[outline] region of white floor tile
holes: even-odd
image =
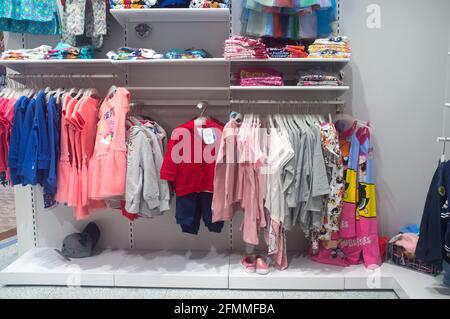
[[[46,299],[50,295],[54,288],[55,287],[40,287],[32,286],[28,287],[18,286],[0,286],[0,299]]]
[[[167,289],[166,299],[283,299],[283,295],[281,291],[256,291],[234,290],[220,290],[198,289]]]
[[[392,291],[283,291],[283,294],[286,299],[363,299],[367,300],[376,299],[398,299],[398,296]]]
[[[89,287],[56,287],[48,297],[54,299],[162,299],[166,294],[166,289],[126,288],[111,288]]]

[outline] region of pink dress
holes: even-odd
[[[66,117],[67,111],[69,104],[77,102],[70,95],[66,95],[63,97],[62,106],[61,133],[61,155],[60,160],[58,164],[57,185],[57,192],[55,196],[55,200],[61,203],[68,203],[69,178],[71,170],[71,155],[69,149],[69,142],[68,127],[69,123],[66,121]]]
[[[100,109],[100,118],[98,123],[94,154],[89,164],[89,197],[93,199],[104,199],[122,197],[125,195],[126,174],[127,163],[126,132],[125,121],[126,123],[126,115],[129,110],[130,94],[125,88],[117,88],[114,96],[105,99]]]
[[[68,126],[68,135],[70,154],[71,154],[70,171],[68,177],[68,184],[67,205],[75,207],[78,203],[78,195],[79,169],[78,165],[79,159],[79,152],[77,142],[79,139],[77,130],[75,125],[72,119],[72,114],[79,105],[80,101],[72,99],[68,106],[66,110],[65,119]]]
[[[75,217],[78,219],[83,219],[89,216],[89,215],[92,210],[106,207],[104,201],[89,200],[88,195],[88,186],[89,182],[88,169],[88,165],[94,151],[95,140],[98,118],[98,112],[97,107],[99,103],[97,99],[90,97],[83,97],[74,109],[71,115],[71,121],[74,125],[76,129],[76,144],[77,162],[78,186],[77,203],[75,211]]]

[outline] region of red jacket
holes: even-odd
[[[161,179],[171,181],[174,183],[176,195],[181,196],[196,192],[213,192],[213,186],[216,154],[220,144],[220,140],[223,129],[223,124],[211,118],[206,120],[205,125],[195,127],[194,119],[181,125],[174,130],[170,139],[161,169],[160,174]]]

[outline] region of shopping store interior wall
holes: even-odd
[[[352,61],[345,72],[351,88],[346,95],[346,110],[358,118],[371,121],[374,128],[374,140],[379,213],[378,223],[384,235],[393,235],[401,227],[409,223],[419,223],[428,186],[440,154],[440,148],[435,138],[441,135],[446,72],[447,54],[449,50],[450,10],[450,0],[419,1],[415,0],[341,0],[341,34],[350,36],[352,47]],[[135,231],[142,234],[154,232],[153,241],[136,238],[135,247],[146,249],[179,249],[178,244],[183,243],[185,248],[205,249],[209,248],[224,249],[228,247],[228,237],[225,233],[218,237],[202,232],[198,238],[184,237],[179,231],[171,215],[166,218],[142,221],[134,224]],[[38,224],[54,225],[52,233],[40,234],[39,246],[58,246],[65,235],[82,227],[85,223],[74,222],[71,210],[62,207],[51,217],[50,212],[39,212]],[[94,219],[101,219],[101,226],[107,227],[101,246],[127,249],[128,223],[118,213],[105,219],[100,214]],[[170,129],[193,116],[194,109],[180,107],[153,111],[152,115]],[[111,37],[105,40],[104,52],[120,47],[125,31],[111,18]],[[369,28],[366,21],[371,14],[366,11],[371,4],[379,6],[381,23],[380,28]],[[26,47],[30,48],[43,44],[56,44],[57,37],[36,36],[26,36]],[[22,48],[21,35],[15,35],[7,39],[7,48]],[[228,108],[213,108],[209,114],[223,120]],[[181,38],[191,46],[202,39],[191,39],[186,32]],[[232,223],[236,234],[233,241],[241,238],[239,230],[240,221]],[[238,27],[238,14],[233,13],[233,31]],[[238,10],[239,0],[234,0],[233,11]],[[131,46],[139,46],[139,40],[133,39]],[[300,230],[294,236],[300,241]],[[150,42],[145,42],[144,47],[152,47]],[[290,237],[288,243],[297,242]],[[450,137],[450,129],[445,134]],[[240,242],[235,248],[242,247]]]
[[[420,222],[428,187],[440,156],[440,146],[436,141],[436,137],[441,135],[446,74],[447,56],[449,49],[450,9],[450,1],[446,0],[416,1],[406,0],[342,0],[341,33],[349,36],[352,42],[352,61],[346,72],[351,89],[346,98],[346,107],[355,117],[372,121],[374,129],[375,164],[379,214],[378,222],[384,235],[394,235],[403,225]],[[380,8],[381,26],[378,30],[367,28],[368,7],[375,4]]]

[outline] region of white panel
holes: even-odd
[[[35,187],[36,192],[35,196],[37,204],[37,214],[36,212],[38,235],[38,247],[46,247],[61,248],[62,242],[66,235],[76,232],[81,232],[88,223],[92,221],[96,223],[100,229],[101,235],[98,245],[99,248],[122,248],[126,249],[130,247],[129,240],[129,221],[123,216],[119,210],[106,209],[93,212],[88,219],[80,221],[75,220],[73,208],[66,207],[62,204],[57,207],[49,210],[43,210],[43,199],[41,187]]]
[[[187,251],[136,251],[129,253],[120,267],[115,273],[115,285],[126,287],[160,287],[183,288],[206,288],[219,289],[228,288],[229,255],[212,251],[208,252],[204,251],[197,251],[193,252]]]
[[[34,203],[30,186],[22,187],[24,186],[14,186],[15,198],[15,209],[17,229],[17,234],[19,255],[23,254],[30,249],[35,247],[35,238],[36,234],[34,221],[33,216],[33,207]]]
[[[149,37],[144,39],[137,36],[134,29],[138,23],[130,23],[127,28],[127,45],[133,47],[138,47],[151,48],[160,53],[166,53],[168,49],[176,48],[185,50],[191,48],[200,49],[204,49],[210,53],[213,57],[218,58],[223,57],[223,44],[229,35],[229,23],[227,22],[190,23],[181,22],[177,23],[169,22],[148,22],[152,29]],[[179,35],[177,36],[169,36],[171,35]]]
[[[186,234],[182,232],[180,226],[176,224],[174,208],[172,204],[172,211],[163,216],[158,216],[152,219],[148,219],[142,218],[133,222],[133,248],[141,250],[155,250],[159,249],[170,250],[179,250],[183,249],[192,250],[214,250],[224,251],[229,249],[229,224],[225,223],[221,234],[209,232],[201,220],[199,235]]]
[[[52,249],[39,248],[35,248],[30,250],[21,257],[6,268],[0,274],[0,284],[7,285],[52,285],[93,286],[114,286],[114,272],[125,257],[126,251],[114,250],[99,251],[97,255],[89,258],[73,259],[69,262]]]

